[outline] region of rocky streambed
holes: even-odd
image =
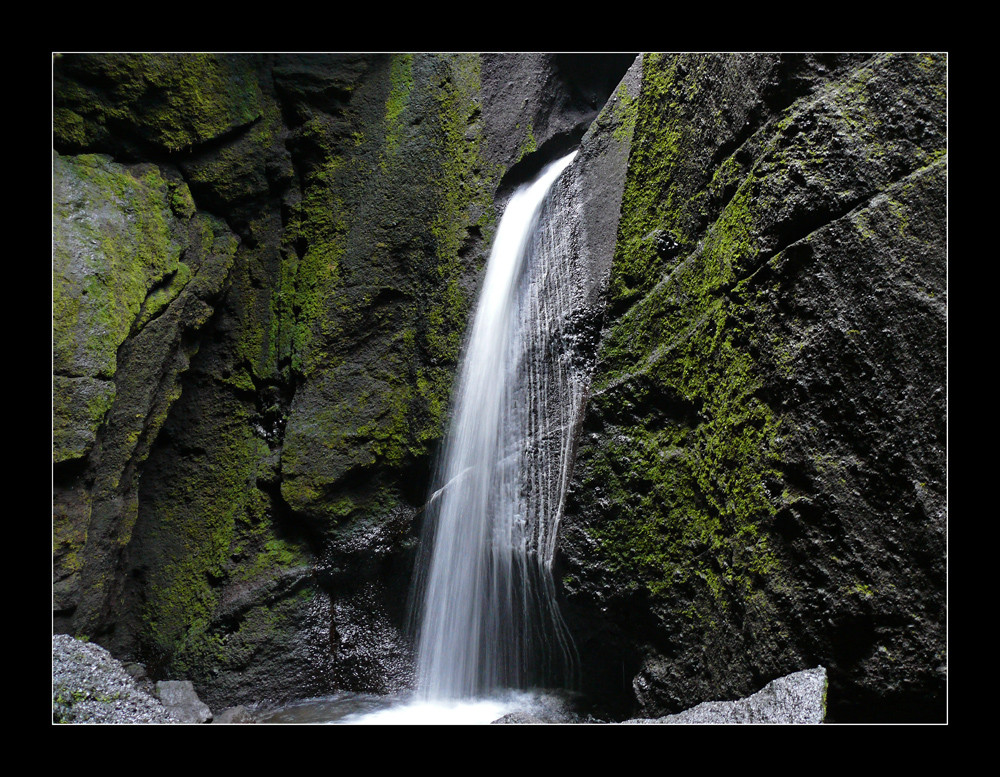
[[[337,723],[336,715],[287,714],[266,703],[226,708],[215,715],[198,697],[190,681],[177,680],[152,682],[141,663],[126,664],[116,659],[104,647],[59,633],[53,637],[52,662],[53,724],[190,724],[213,723]],[[825,718],[827,682],[825,668],[817,667],[776,679],[752,696],[734,701],[706,702],[682,713],[658,718],[625,720],[627,724],[821,724]],[[545,697],[524,705],[523,709],[505,714],[491,722],[502,724],[599,724],[607,721],[577,718],[563,703]],[[314,710],[333,704],[328,699],[305,705]],[[373,717],[361,722],[396,722],[401,719],[397,716],[379,719]]]

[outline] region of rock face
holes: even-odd
[[[561,571],[569,619],[576,633],[586,691],[620,712],[655,717],[713,698],[740,696],[793,668],[824,664],[830,675],[829,720],[943,721],[945,696],[945,472],[946,192],[945,57],[913,55],[647,55],[644,61],[602,334],[561,537]]]
[[[232,265],[238,241],[222,220],[195,209],[187,184],[173,171],[150,163],[123,165],[104,155],[60,156],[53,157],[53,316],[54,612],[58,627],[74,609],[79,633],[91,633],[95,624],[106,621],[122,586],[123,551],[137,522],[137,471],[145,460],[180,389],[179,378],[197,347],[195,335],[208,321]]]
[[[715,698],[739,698],[796,669],[824,665],[829,679],[828,721],[942,720],[945,694],[946,181],[946,57],[920,54],[481,55],[463,54],[91,54],[54,57],[53,260],[53,617],[56,631],[88,636],[121,657],[144,662],[154,678],[186,678],[212,709],[345,690],[394,693],[411,683],[407,596],[434,457],[446,424],[453,377],[496,221],[514,187],[572,145],[581,151],[561,194],[574,207],[580,314],[568,329],[573,357],[592,368],[556,560],[566,619],[576,639],[584,694],[598,716],[661,718]]]
[[[338,690],[395,691],[409,683],[410,657],[404,626],[413,555],[434,454],[442,434],[461,343],[504,194],[548,155],[581,137],[634,56],[599,56],[586,68],[566,55],[185,55],[113,54],[54,57],[54,554],[55,628],[88,637],[148,666],[153,677],[186,677],[215,709],[265,698],[277,700]]]

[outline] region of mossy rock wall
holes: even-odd
[[[89,635],[111,616],[121,592],[122,552],[130,541],[137,515],[137,475],[171,406],[180,393],[179,379],[196,347],[193,335],[207,322],[231,266],[237,240],[224,223],[191,207],[188,188],[172,169],[147,163],[122,165],[103,155],[61,156],[53,157],[53,310],[54,612],[57,625],[76,618],[78,631]]]
[[[679,711],[705,700],[738,697],[785,673],[822,664],[830,674],[830,720],[943,720],[945,696],[945,604],[946,60],[942,55],[645,55],[615,252],[608,287],[608,308],[561,538],[560,574],[589,692],[649,717]]]

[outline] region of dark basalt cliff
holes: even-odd
[[[594,363],[556,564],[564,611],[577,642],[585,697],[603,714],[655,717],[713,699],[742,697],[779,676],[821,664],[828,669],[832,720],[943,720],[945,692],[946,474],[946,58],[942,55],[255,54],[65,55],[53,58],[53,614],[55,631],[87,636],[120,656],[146,662],[153,677],[189,678],[212,707],[348,690],[395,691],[411,681],[405,604],[433,460],[443,433],[462,341],[498,215],[513,187],[571,146],[581,150],[569,185],[580,215],[577,264],[589,268],[574,341],[577,355]]]

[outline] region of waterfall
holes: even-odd
[[[503,688],[523,688],[560,678],[571,667],[573,648],[558,611],[551,570],[557,528],[570,462],[572,433],[583,389],[582,377],[566,354],[563,328],[573,300],[572,222],[546,204],[550,190],[577,152],[549,164],[532,183],[524,185],[512,195],[498,227],[462,363],[451,425],[443,447],[427,511],[424,544],[430,550],[425,567],[417,571],[416,596],[421,600],[417,641],[417,694],[425,699],[472,698]]]

